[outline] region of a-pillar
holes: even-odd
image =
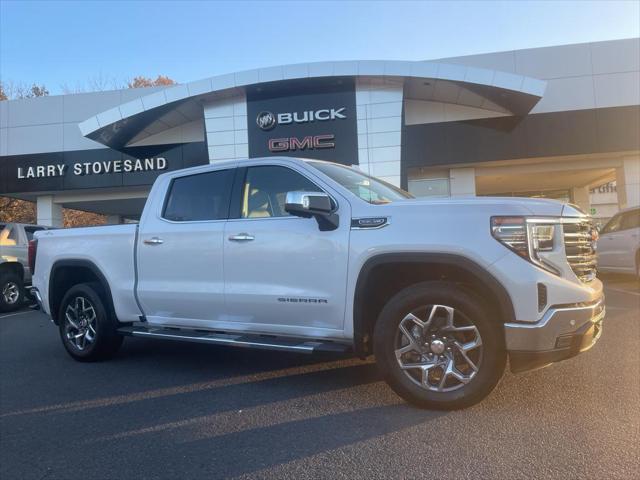
[[[640,156],[636,155],[632,156],[624,157],[622,166],[616,169],[616,186],[618,197],[619,208],[622,209],[630,207],[640,206]]]
[[[475,168],[454,168],[449,171],[450,194],[452,197],[457,196],[476,196]]]
[[[56,227],[62,227],[63,225],[62,205],[55,203],[52,195],[37,196],[37,224],[42,225]]]

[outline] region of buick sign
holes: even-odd
[[[256,122],[260,129],[267,131],[272,129],[277,125],[283,125],[295,123],[299,124],[303,123],[341,119],[347,118],[345,113],[346,107],[334,108],[327,109],[311,110],[300,112],[286,112],[275,115],[271,112],[267,111],[262,111],[257,115]]]

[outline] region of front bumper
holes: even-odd
[[[572,357],[591,348],[599,338],[602,332],[602,326],[605,315],[604,296],[594,302],[579,305],[554,307],[550,308],[541,320],[535,324],[517,323],[505,323],[505,335],[506,347],[509,353],[511,370],[516,373],[543,367],[552,363]]]

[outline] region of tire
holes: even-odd
[[[118,323],[114,316],[110,314],[104,303],[103,291],[99,283],[87,283],[73,286],[65,295],[61,303],[58,316],[60,337],[65,348],[71,357],[78,361],[89,362],[104,360],[112,357],[119,349],[124,338],[117,333]]]
[[[480,298],[469,290],[451,282],[441,281],[429,281],[413,285],[401,291],[391,298],[381,311],[374,329],[373,347],[378,367],[386,381],[395,392],[408,402],[421,408],[448,410],[466,408],[479,402],[488,396],[503,376],[507,358],[502,326],[489,314],[489,310]]]
[[[25,293],[22,279],[18,274],[11,272],[5,272],[0,275],[0,312],[3,313],[14,311],[21,307],[24,302]]]

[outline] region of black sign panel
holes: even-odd
[[[349,77],[333,77],[329,79],[318,79],[300,80],[262,84],[247,89],[247,100],[249,156],[253,158],[267,156],[289,156],[302,157],[333,161],[348,165],[358,164],[357,129],[355,90],[354,78]]]
[[[205,142],[164,145],[142,147],[128,147],[122,152],[110,149],[102,149],[8,156],[0,157],[0,194],[71,190],[90,188],[134,186],[152,184],[157,176],[164,172],[208,163],[208,156]]]

